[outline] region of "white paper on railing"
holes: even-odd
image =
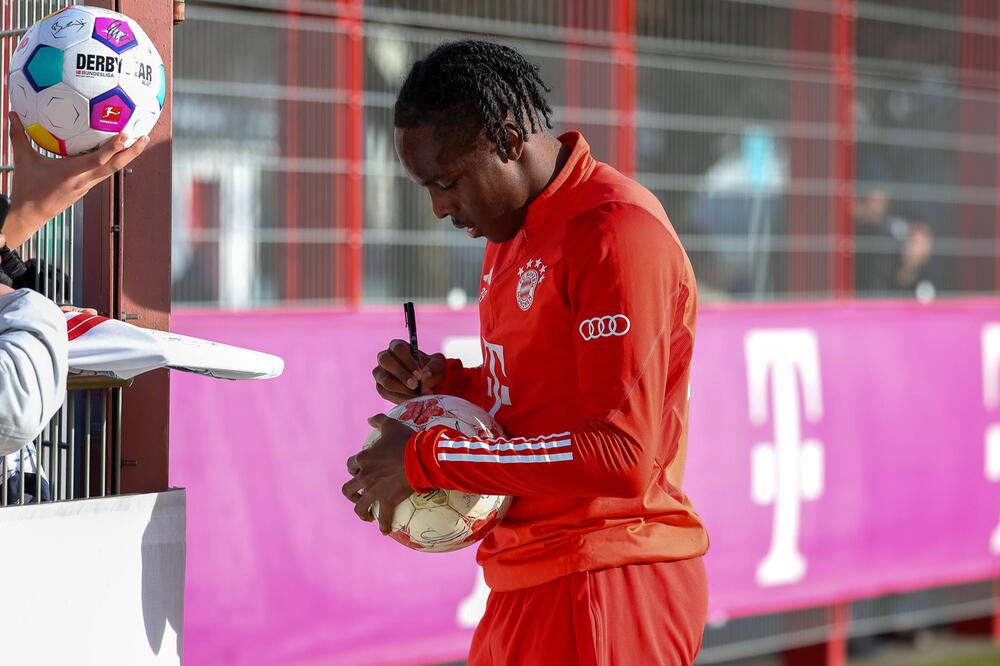
[[[129,379],[145,372],[164,367],[230,380],[268,379],[282,375],[285,362],[279,357],[271,354],[178,334],[142,328],[117,320],[82,312],[67,312],[66,316],[69,341],[69,367],[72,374],[95,374],[121,379]]]

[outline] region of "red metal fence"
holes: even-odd
[[[661,197],[689,250],[707,299],[759,300],[879,296],[924,297],[995,292],[1000,269],[997,226],[997,11],[986,2],[878,3],[861,0],[714,0],[461,3],[452,1],[317,2],[313,0],[189,3],[189,21],[179,33],[174,302],[191,305],[245,308],[295,303],[356,305],[412,299],[435,303],[475,292],[481,246],[444,230],[396,165],[392,147],[391,105],[408,63],[443,40],[478,35],[514,44],[541,67],[556,113],[556,130],[582,129],[600,158],[635,176]],[[192,208],[191,183],[214,183],[222,190],[215,213],[205,217]],[[909,254],[916,267],[902,282],[896,275]]]

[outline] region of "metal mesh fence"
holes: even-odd
[[[906,631],[991,616],[997,600],[992,582],[976,582],[966,584],[893,594],[849,604],[842,620],[846,636],[857,637]],[[831,634],[831,624],[839,619],[830,607],[818,607],[709,623],[704,634],[703,646],[696,664],[725,664],[735,666],[736,660],[775,653],[824,642]]]
[[[692,258],[705,299],[765,300],[865,296],[931,297],[996,292],[998,277],[997,36],[997,7],[957,2],[858,2],[839,0],[712,0],[465,3],[449,0],[318,1],[314,0],[191,0],[186,24],[176,33],[174,301],[181,305],[242,308],[303,304],[373,304],[410,299],[433,303],[477,289],[482,247],[434,219],[425,195],[399,172],[392,144],[391,103],[410,62],[443,40],[482,35],[514,45],[539,66],[551,90],[557,131],[581,129],[598,157],[635,176],[661,198]],[[634,96],[620,87],[627,76],[635,76]]]
[[[67,399],[57,414],[33,442],[14,453],[0,459],[0,506],[98,496],[119,492],[120,440],[121,388],[109,388],[113,382],[91,379],[71,378]],[[20,251],[35,279],[34,288],[59,304],[79,303],[82,292],[82,219],[79,208],[70,208],[47,223],[21,247]],[[67,5],[80,4],[71,0],[12,0],[2,4],[0,50],[5,72],[20,35],[37,20]],[[9,195],[12,186],[13,156],[6,130],[0,142],[3,161],[0,191]],[[10,108],[4,75],[0,88],[3,110]]]

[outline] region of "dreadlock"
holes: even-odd
[[[527,141],[530,133],[552,126],[550,119],[552,111],[544,96],[550,89],[540,78],[537,67],[512,48],[488,41],[469,40],[442,44],[423,59],[414,63],[399,92],[394,109],[395,127],[408,129],[430,124],[442,136],[455,136],[453,130],[464,127],[477,133],[482,128],[501,156],[506,158],[503,125],[511,115],[523,140]]]

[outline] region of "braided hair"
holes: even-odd
[[[414,63],[399,92],[394,109],[394,127],[408,129],[430,124],[443,137],[455,137],[455,130],[468,130],[459,134],[463,138],[470,138],[482,129],[502,157],[507,158],[503,127],[510,114],[522,138],[526,142],[530,133],[552,126],[550,119],[552,111],[544,96],[550,89],[540,78],[538,69],[513,48],[487,41],[469,40],[441,44],[424,58]]]

